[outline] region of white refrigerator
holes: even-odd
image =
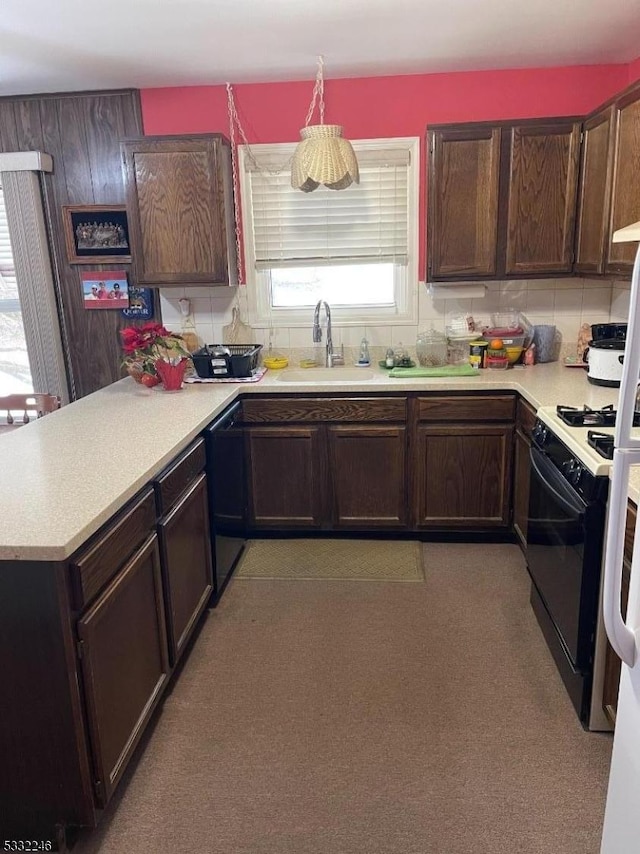
[[[601,847],[601,854],[632,854],[640,851],[640,525],[636,527],[626,622],[622,617],[620,601],[624,541],[629,475],[635,466],[640,472],[640,438],[631,435],[640,371],[640,247],[633,270],[628,327],[615,432],[615,445],[605,548],[603,592],[604,623],[611,645],[623,661],[611,766]],[[640,241],[640,221],[616,232],[613,237],[614,242]]]

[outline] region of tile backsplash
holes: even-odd
[[[580,326],[585,323],[628,320],[630,283],[597,279],[566,278],[487,282],[485,298],[455,298],[455,286],[451,287],[451,297],[434,299],[430,296],[424,283],[418,283],[418,323],[412,326],[385,324],[345,326],[334,323],[333,338],[335,344],[356,347],[364,336],[373,348],[403,345],[413,348],[418,332],[433,326],[442,331],[454,314],[471,314],[477,322],[488,322],[491,313],[510,308],[522,311],[533,324],[555,324],[562,337],[562,348],[569,352],[577,338]],[[193,288],[160,290],[163,323],[174,331],[180,331],[182,318],[178,301],[183,295],[189,299],[197,333],[203,343],[218,343],[222,341],[222,327],[231,322],[231,311],[237,294],[242,318],[246,323],[248,315],[245,287],[235,288]],[[311,329],[312,313],[310,309],[308,327],[279,327],[272,330],[272,345],[278,349],[312,350]],[[253,343],[269,344],[269,329],[255,329]]]

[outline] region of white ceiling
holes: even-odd
[[[314,79],[317,54],[325,55],[325,77],[345,77],[481,69],[626,62],[640,55],[640,9],[638,0],[346,0],[96,0],[1,0],[0,31],[0,95],[120,87],[147,87]]]

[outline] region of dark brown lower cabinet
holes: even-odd
[[[402,426],[337,425],[328,427],[329,462],[333,503],[333,525],[337,528],[401,528],[407,525],[406,459],[406,428]]]
[[[607,640],[605,660],[605,667],[602,705],[605,713],[611,722],[615,724],[617,709],[619,685],[621,673],[621,661]],[[622,576],[621,603],[623,615],[626,616],[634,541],[635,528],[637,515],[637,507],[630,502],[628,506],[626,526]]]
[[[202,472],[159,524],[161,558],[167,613],[170,658],[172,665],[178,659],[199,617],[203,612],[213,588],[212,563],[206,475]]]
[[[414,487],[414,511],[416,528],[452,528],[507,527],[510,519],[511,467],[513,429],[512,425],[472,424],[443,424],[435,426],[419,424],[416,437]]]
[[[94,781],[96,798],[101,805],[106,804],[116,786],[158,700],[169,671],[157,535],[153,534],[133,556],[93,605],[78,622],[82,676],[87,710],[91,748],[96,777]]]
[[[249,456],[249,516],[251,525],[260,528],[319,528],[322,524],[325,499],[324,473],[322,465],[320,448],[321,438],[320,428],[315,426],[266,426],[247,428],[247,437]]]

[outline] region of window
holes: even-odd
[[[33,391],[33,387],[29,362],[22,315],[18,294],[16,275],[2,187],[0,185],[0,396],[9,394]]]
[[[415,323],[417,282],[419,142],[417,138],[352,141],[360,168],[360,183],[338,192],[321,187],[309,195],[290,187],[290,161],[295,144],[272,145],[240,146],[239,155],[246,271],[251,322],[258,327],[309,325],[309,312],[320,298],[330,303],[333,315],[343,325],[382,321],[403,324]]]

